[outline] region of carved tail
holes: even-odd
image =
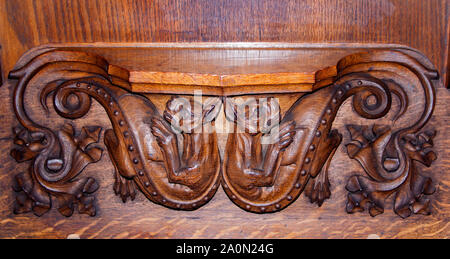
[[[417,205],[415,209],[407,207],[420,201],[422,194],[429,194],[431,190],[426,190],[431,180],[426,177],[419,177],[416,168],[413,164],[413,159],[429,166],[436,157],[434,153],[422,147],[424,142],[428,142],[435,134],[429,132],[420,134],[419,132],[429,120],[433,111],[436,97],[432,80],[438,79],[438,74],[427,61],[416,53],[408,50],[399,50],[397,51],[377,51],[352,55],[341,60],[337,66],[338,78],[335,84],[352,90],[355,84],[366,85],[359,73],[377,80],[380,85],[384,84],[388,96],[392,94],[396,95],[400,101],[400,110],[394,118],[394,122],[402,117],[408,109],[408,103],[416,91],[420,92],[423,97],[423,110],[416,120],[406,126],[396,130],[386,127],[375,125],[370,129],[352,125],[348,126],[353,142],[346,145],[350,157],[359,161],[369,177],[355,176],[350,179],[347,188],[352,194],[349,195],[348,211],[361,210],[363,201],[368,203],[370,214],[374,216],[384,211],[384,201],[391,193],[396,193],[394,210],[402,217],[408,217],[412,211],[422,211],[425,205]],[[376,93],[366,94],[364,90],[356,94],[353,101],[353,106],[358,113],[366,118],[371,118],[365,113],[375,110],[386,101]],[[374,95],[376,99],[375,104],[369,105],[367,99]],[[390,105],[390,99],[385,102]],[[416,116],[411,114],[409,118]],[[420,179],[416,183],[414,179]],[[419,187],[415,187],[418,183]]]
[[[24,103],[26,89],[38,89],[42,106],[47,110],[46,100],[50,93],[55,92],[54,101],[55,110],[62,116],[73,119],[82,117],[88,112],[91,104],[90,95],[106,107],[118,95],[127,91],[113,86],[108,94],[106,89],[97,91],[103,85],[111,85],[108,73],[108,64],[102,57],[82,52],[50,50],[50,51],[42,53],[26,62],[19,62],[20,66],[9,74],[9,79],[19,79],[13,94],[13,106],[16,116],[21,124],[31,136],[31,143],[17,142],[25,145],[19,151],[15,150],[11,154],[19,161],[22,153],[30,153],[31,146],[40,150],[33,150],[34,160],[30,170],[31,176],[19,175],[18,182],[20,191],[24,191],[32,202],[32,206],[24,211],[33,209],[36,214],[43,215],[51,206],[51,200],[46,193],[51,193],[59,199],[60,212],[69,217],[73,211],[73,204],[76,200],[80,201],[82,194],[91,193],[97,189],[96,181],[91,178],[73,180],[90,163],[96,162],[101,159],[102,150],[88,145],[98,142],[101,128],[83,130],[82,135],[77,137],[70,126],[65,126],[60,132],[56,133],[50,129],[35,122],[27,114]],[[95,209],[90,201],[89,208],[84,212],[95,216]],[[83,82],[93,86],[84,89],[79,88]],[[32,181],[36,181],[40,184],[33,188]],[[95,92],[93,87],[97,86]]]
[[[34,122],[28,115],[25,109],[24,102],[24,96],[27,88],[35,88],[40,89],[40,99],[43,107],[48,110],[45,100],[49,94],[58,89],[54,99],[56,111],[66,117],[74,119],[84,116],[89,110],[91,102],[89,95],[92,96],[105,106],[107,101],[105,97],[98,94],[92,91],[89,94],[81,92],[64,90],[64,86],[72,84],[80,83],[84,80],[96,84],[105,83],[109,84],[107,71],[108,67],[107,63],[103,58],[83,52],[51,51],[34,58],[24,66],[11,72],[9,76],[12,79],[20,79],[14,90],[13,106],[14,111],[21,125],[31,132],[38,134],[42,134],[46,143],[42,150],[36,159],[35,164],[36,170],[40,171],[43,180],[51,182],[59,181],[68,176],[73,155],[68,152],[63,152],[62,163],[62,167],[55,171],[49,171],[46,163],[50,157],[54,156],[59,157],[61,146],[55,133],[50,129]],[[69,99],[67,95],[74,94],[79,102],[75,104],[69,104]]]
[[[324,195],[328,190],[319,190],[321,185],[308,180],[323,180],[322,186],[328,182],[326,177],[315,178],[328,167],[323,165],[329,162],[342,137],[336,130],[332,130],[332,124],[342,103],[349,97],[353,97],[352,104],[355,112],[365,119],[379,119],[388,114],[391,109],[394,95],[399,102],[399,108],[393,119],[394,123],[405,116],[411,98],[418,91],[424,98],[424,107],[418,120],[394,131],[387,127],[375,126],[370,134],[355,135],[356,131],[351,132],[355,141],[354,146],[347,145],[351,157],[359,161],[374,184],[361,177],[353,178],[347,187],[351,192],[366,192],[360,196],[369,195],[376,190],[389,193],[403,185],[409,179],[419,179],[411,172],[415,170],[411,160],[417,160],[429,165],[434,158],[433,154],[422,150],[415,150],[434,134],[423,134],[419,137],[414,136],[428,121],[433,111],[435,100],[435,93],[431,79],[437,79],[437,74],[428,61],[415,52],[408,50],[378,50],[346,56],[337,64],[336,73],[329,77],[322,77],[320,72],[315,76],[318,80],[314,88],[324,88],[300,97],[297,101],[287,112],[282,122],[294,121],[298,128],[298,138],[288,148],[287,155],[283,155],[283,166],[295,165],[295,171],[278,177],[265,191],[271,194],[264,198],[242,199],[225,188],[235,203],[247,210],[259,213],[278,211],[288,206],[302,193],[307,183],[319,186],[318,191],[307,187],[308,197],[320,204],[329,194]],[[418,198],[428,186],[429,179],[422,177],[418,186],[413,186],[414,194],[409,196]],[[371,202],[379,208],[381,203],[374,193]],[[402,201],[398,207],[402,207],[407,199],[403,199],[399,196]],[[370,141],[365,141],[361,138],[369,136]],[[410,142],[411,146],[405,146],[405,142]],[[317,121],[313,125],[310,121]]]
[[[70,134],[69,138],[65,135],[57,134],[50,129],[35,123],[26,112],[23,98],[27,89],[37,89],[42,107],[48,111],[46,100],[53,93],[54,110],[63,117],[73,119],[81,118],[89,112],[92,97],[103,106],[111,121],[114,130],[108,130],[105,135],[105,142],[116,170],[116,180],[115,191],[125,201],[128,196],[134,198],[134,185],[129,182],[133,180],[145,195],[152,201],[171,208],[190,210],[198,208],[210,200],[218,187],[220,171],[220,161],[215,134],[204,138],[195,138],[208,148],[191,151],[201,153],[198,158],[201,165],[196,164],[183,175],[175,175],[181,179],[177,184],[186,184],[185,180],[193,179],[194,192],[173,185],[172,181],[167,182],[154,174],[152,170],[160,165],[154,161],[160,161],[158,150],[150,154],[148,145],[155,145],[145,129],[141,133],[137,129],[145,125],[151,128],[151,118],[161,117],[152,102],[143,96],[131,93],[129,83],[109,70],[110,66],[103,58],[83,52],[63,51],[51,49],[26,62],[20,61],[21,67],[11,72],[10,77],[19,80],[14,92],[14,110],[19,121],[28,132],[41,137],[40,143],[41,149],[34,153],[32,182],[37,181],[43,188],[40,193],[50,193],[54,195],[66,195],[66,187],[83,169],[90,162],[97,162],[101,157],[92,157],[81,140],[76,139]],[[202,119],[213,120],[220,109],[220,99],[211,97],[204,108]],[[50,206],[48,198],[40,198],[35,195],[28,195],[35,200],[43,200]],[[169,190],[174,190],[180,201],[166,194]],[[191,156],[189,149],[196,147],[190,143],[185,149],[189,152],[184,156]],[[171,153],[178,155],[178,146]],[[80,163],[80,158],[88,161]],[[15,152],[18,158],[20,152]],[[194,176],[197,169],[197,178]],[[153,163],[147,163],[148,159]]]

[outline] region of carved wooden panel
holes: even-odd
[[[450,236],[449,113],[449,7],[449,0],[353,0],[246,0],[103,1],[99,0],[0,0],[0,66],[2,82],[0,96],[0,238],[112,238],[437,238]]]
[[[394,210],[402,219],[414,214],[428,214],[435,187],[431,178],[421,171],[419,164],[430,167],[437,156],[432,150],[435,130],[426,126],[435,106],[438,73],[422,54],[404,47],[352,48],[331,51],[325,48],[298,48],[295,58],[312,61],[303,72],[249,73],[260,66],[221,67],[198,69],[199,73],[163,71],[178,66],[189,69],[177,63],[160,67],[161,71],[130,71],[132,60],[124,61],[125,67],[111,63],[99,54],[113,51],[106,47],[100,48],[55,46],[38,48],[25,54],[8,76],[15,87],[11,99],[18,124],[13,130],[15,144],[10,154],[17,162],[30,164],[25,172],[15,173],[14,190],[17,194],[13,212],[18,214],[31,212],[40,217],[55,206],[63,216],[71,216],[75,210],[93,216],[101,202],[94,202],[98,184],[94,177],[86,177],[83,170],[91,164],[98,162],[107,153],[114,168],[114,192],[124,203],[135,198],[138,191],[154,203],[176,210],[196,210],[210,201],[221,186],[231,201],[244,210],[256,213],[271,213],[280,211],[293,203],[304,192],[311,202],[321,207],[332,194],[328,170],[334,155],[343,140],[343,135],[332,126],[342,104],[350,98],[355,115],[368,120],[368,124],[346,124],[350,137],[345,146],[349,157],[359,162],[362,170],[346,180],[345,187],[348,193],[345,211],[349,213],[366,210],[373,216],[383,213],[387,197],[393,197]],[[44,126],[31,117],[25,99],[29,91],[38,96],[32,97],[47,114],[52,107],[59,116],[68,119],[61,125]],[[73,123],[88,114],[94,101],[101,106],[111,125],[87,125],[78,130]],[[142,48],[114,49],[118,53],[126,52],[143,55],[165,55],[165,49]],[[281,93],[299,93],[282,115],[279,98],[273,97]],[[339,58],[335,65],[328,66],[312,62],[316,54]],[[161,112],[150,98],[159,91],[167,94]],[[228,128],[220,136],[227,141],[220,152],[217,129]],[[194,49],[188,49],[177,53],[189,56]],[[208,97],[197,94],[206,88]],[[414,107],[414,102],[422,102],[421,108]],[[321,65],[321,70],[310,70]],[[281,48],[277,51],[293,51]],[[237,75],[237,70],[246,72]],[[253,51],[247,48],[239,51]]]

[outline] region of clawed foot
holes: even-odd
[[[152,133],[155,137],[157,142],[160,146],[163,145],[167,145],[172,142],[176,140],[176,136],[165,124],[161,118],[157,117],[153,117],[151,120],[151,131]]]
[[[311,179],[311,180],[307,187],[305,191],[305,195],[309,198],[311,203],[316,203],[320,207],[326,199],[330,198],[331,194],[330,188],[330,184],[327,175],[321,178],[319,174],[318,179]],[[325,173],[324,171],[322,174]]]
[[[321,145],[319,148],[319,151],[324,154],[325,161],[323,162],[319,160],[319,165],[323,164],[323,166],[315,167],[318,171],[314,170],[311,174],[312,179],[310,181],[305,190],[305,195],[309,198],[311,203],[316,203],[320,207],[326,199],[330,198],[331,194],[330,188],[330,184],[328,176],[328,170],[332,159],[336,151],[342,140],[342,135],[338,131],[334,129],[330,133],[329,135]]]
[[[116,195],[119,195],[124,203],[127,201],[127,200],[129,196],[131,200],[134,200],[136,195],[136,189],[133,180],[130,180],[123,177],[116,170],[115,172],[115,176],[114,191]]]

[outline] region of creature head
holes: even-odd
[[[281,115],[280,114],[280,107],[276,98],[270,98],[262,98],[258,99],[254,98],[249,98],[244,100],[241,98],[233,98],[235,99],[228,98],[225,103],[225,111],[227,119],[236,123],[241,130],[251,134],[266,133],[270,132],[271,129],[279,124]]]
[[[167,103],[166,108],[163,115],[165,120],[170,123],[170,124],[174,130],[181,132],[191,133],[193,130],[197,129],[203,125],[212,121],[216,118],[219,112],[222,103],[220,98],[208,98],[202,103],[198,101],[193,98],[177,97],[172,97],[170,101]]]

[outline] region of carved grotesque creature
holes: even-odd
[[[415,213],[428,214],[429,200],[424,197],[434,192],[430,179],[419,172],[418,162],[429,167],[437,155],[430,150],[435,132],[421,131],[433,113],[435,98],[433,82],[438,76],[429,61],[413,50],[380,50],[358,53],[342,58],[333,69],[316,72],[316,82],[311,93],[304,94],[282,115],[277,99],[229,98],[225,99],[225,116],[234,126],[234,131],[229,134],[222,164],[220,160],[216,133],[211,129],[223,103],[219,96],[198,101],[194,98],[175,96],[167,103],[162,115],[148,97],[131,92],[128,80],[109,73],[109,64],[101,57],[83,52],[44,49],[35,57],[28,57],[21,61],[9,77],[18,80],[14,93],[13,103],[15,114],[23,129],[15,130],[15,149],[10,153],[18,162],[32,161],[28,172],[18,174],[16,190],[20,193],[17,200],[16,213],[32,211],[39,216],[50,209],[53,196],[57,198],[60,213],[70,216],[77,204],[80,212],[95,215],[91,194],[97,187],[93,178],[76,178],[86,166],[99,160],[103,150],[91,145],[98,142],[101,130],[97,127],[86,127],[77,135],[71,126],[64,126],[60,131],[54,131],[33,121],[28,115],[24,103],[25,88],[38,88],[41,105],[47,110],[47,100],[52,96],[55,110],[62,117],[75,120],[89,113],[92,98],[103,106],[111,122],[111,129],[105,130],[104,141],[115,170],[114,191],[125,201],[136,196],[136,187],[151,201],[174,209],[193,210],[203,205],[211,199],[221,183],[225,191],[232,201],[245,210],[258,213],[275,212],[287,207],[304,191],[309,198],[320,206],[331,194],[327,171],[334,153],[342,140],[342,135],[331,126],[340,107],[347,98],[352,97],[351,105],[355,113],[367,120],[379,119],[388,115],[394,99],[398,104],[390,126],[348,125],[352,140],[347,146],[349,157],[358,160],[366,175],[355,175],[350,178],[346,187],[349,192],[347,207],[349,213],[366,209],[373,216],[383,213],[385,200],[394,193],[394,211],[403,218]],[[408,109],[412,97],[421,101],[423,108]],[[413,112],[409,120],[396,124],[409,110]]]

